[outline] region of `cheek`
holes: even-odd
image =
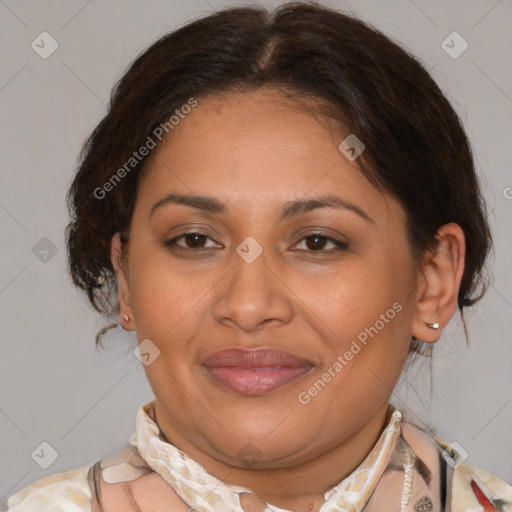
[[[153,252],[149,254],[140,254],[139,258],[133,261],[130,290],[132,306],[137,328],[137,333],[140,339],[149,338],[154,338],[154,342],[162,345],[172,339],[174,344],[182,340],[186,341],[189,336],[186,326],[198,325],[197,315],[200,310],[201,301],[207,299],[206,290],[212,285],[190,276],[185,276],[170,270],[169,261],[164,255]]]
[[[392,278],[389,271],[361,261],[324,276],[312,283],[302,284],[300,295],[309,308],[324,326],[329,338],[338,337],[342,340],[356,336],[379,320],[381,314],[386,314],[396,301],[403,300],[399,282]],[[395,317],[393,309],[388,315]]]
[[[413,313],[409,294],[412,281],[412,268],[409,261],[396,262],[394,267],[391,258],[381,258],[380,261],[362,263],[333,274],[329,279],[322,279],[323,286],[311,287],[303,290],[303,296],[309,298],[306,302],[309,310],[313,312],[310,318],[324,339],[324,363],[327,369],[339,356],[345,357],[344,369],[340,373],[339,383],[342,387],[354,385],[360,389],[368,389],[371,385],[393,387],[408,353],[410,340],[410,329]]]

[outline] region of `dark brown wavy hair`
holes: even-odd
[[[299,102],[306,100],[315,105],[318,118],[330,118],[347,134],[353,132],[367,147],[357,161],[362,172],[375,187],[397,199],[406,210],[408,233],[411,247],[418,258],[436,243],[435,233],[443,224],[455,222],[462,228],[466,241],[465,268],[458,297],[459,310],[471,305],[482,296],[488,282],[483,264],[491,247],[491,236],[469,142],[457,114],[425,68],[404,48],[361,20],[317,4],[291,2],[280,6],[272,12],[258,6],[226,9],[193,21],[161,38],[137,57],[113,89],[107,113],[86,141],[82,150],[77,172],[67,197],[71,220],[65,231],[70,271],[74,284],[85,292],[96,310],[108,316],[118,309],[114,271],[110,258],[111,238],[119,231],[125,244],[134,207],[140,176],[148,166],[150,156],[144,158],[100,198],[97,193],[148,139],[157,127],[164,123],[191,98],[196,99],[225,92],[245,92],[264,87],[279,89]],[[417,339],[412,338],[412,351],[418,351]],[[109,326],[98,333],[96,341],[105,333]]]

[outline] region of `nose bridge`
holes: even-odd
[[[223,322],[230,321],[235,323],[244,330],[256,330],[260,324],[269,320],[280,321],[286,323],[289,319],[291,308],[289,300],[280,281],[271,267],[267,252],[259,242],[253,237],[246,237],[236,248],[231,257],[233,267],[225,283],[221,296],[215,306],[215,314],[217,321]]]
[[[232,273],[229,284],[231,297],[235,294],[240,299],[244,298],[248,301],[268,299],[268,297],[272,292],[272,277],[276,279],[269,266],[268,255],[268,251],[264,250],[263,246],[252,237],[247,237],[236,247],[235,252],[232,256],[232,263],[235,267]]]

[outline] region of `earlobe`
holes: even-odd
[[[462,229],[456,223],[450,223],[443,226],[437,231],[436,236],[438,243],[436,247],[425,255],[419,272],[416,299],[416,313],[414,317],[412,328],[412,335],[416,338],[425,342],[433,343],[439,339],[443,328],[450,320],[457,308],[459,290],[464,269],[465,247],[465,238]]]
[[[128,278],[127,278],[125,266],[123,263],[123,250],[120,235],[120,233],[116,233],[113,237],[111,243],[111,259],[112,265],[115,271],[118,293],[118,313],[120,320],[119,322],[124,330],[133,330],[134,326],[134,320],[131,305],[129,286]]]

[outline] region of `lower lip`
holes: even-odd
[[[249,396],[261,395],[265,394],[294,381],[310,371],[312,367],[308,365],[299,367],[274,367],[243,369],[236,367],[207,367],[208,372],[215,380],[236,393]]]

